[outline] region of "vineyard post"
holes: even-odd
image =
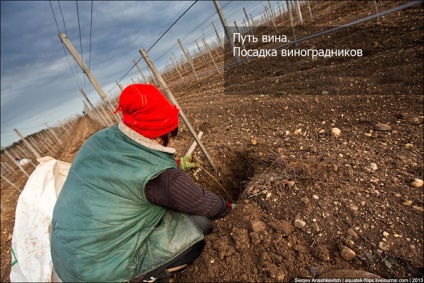
[[[293,21],[291,4],[290,4],[289,0],[286,0],[287,10],[289,15],[290,23],[291,25],[294,38],[294,41],[298,40],[296,38],[296,37]]]
[[[216,34],[217,38],[219,42],[222,47],[223,49],[224,47],[224,43],[223,43],[219,34],[215,25],[214,26],[214,22],[212,20],[212,24]]]
[[[74,58],[88,78],[98,93],[117,122],[119,122],[119,119],[114,115],[113,114],[113,108],[110,102],[102,89],[92,73],[83,60],[67,37],[64,33],[60,33],[59,36],[62,42]]]
[[[40,139],[40,135],[38,133],[36,137],[34,137],[34,140],[36,140],[38,144],[39,148],[43,148],[43,152],[48,153],[50,150],[46,145],[42,139]]]
[[[15,132],[21,139],[26,146],[27,146],[37,159],[42,157],[41,156],[40,153],[36,150],[35,149],[21,134],[16,128],[12,130],[16,131]]]
[[[173,54],[174,61],[173,61],[175,66],[182,72],[183,72],[183,71],[179,64],[178,65],[178,61],[173,51],[172,52],[172,56]]]
[[[168,95],[173,104],[177,106],[179,110],[179,113],[182,119],[192,135],[204,154],[212,166],[215,171],[217,171],[217,167],[216,166],[203,144],[198,137],[194,129],[176,100],[171,91],[164,80],[159,72],[156,68],[153,63],[148,56],[147,52],[143,49],[139,50],[139,51],[148,66],[157,77],[157,78],[160,82],[162,88]]]
[[[45,139],[41,132],[39,132],[37,138],[37,140],[39,140],[41,145],[46,149],[45,153],[50,153],[51,151],[51,147],[48,146],[46,141],[45,140]]]
[[[123,86],[118,82],[116,80],[116,83],[122,92],[124,90]]]
[[[294,1],[295,5],[294,3],[295,8],[298,21],[299,24],[302,25],[303,25],[303,19],[300,7],[300,5],[299,1]]]
[[[96,114],[98,114],[96,115],[103,118],[98,120],[101,125],[111,125],[114,124],[110,122],[107,116],[107,113],[103,113],[99,111],[96,109],[88,98],[84,91],[81,89],[80,88],[80,92]]]
[[[50,132],[56,139],[61,145],[62,143],[62,142],[57,135],[53,128],[49,127],[49,126],[46,122],[45,124],[48,128],[50,131]]]
[[[220,19],[229,43],[231,48],[231,54],[234,49],[233,36],[233,35],[229,28],[227,24],[226,19],[223,13],[220,5],[218,0],[213,0],[213,2],[214,4]],[[237,63],[241,60],[236,52],[235,60]]]
[[[150,75],[150,76],[154,82],[155,85],[158,86],[159,86],[159,84],[156,79],[154,75],[153,77],[152,71],[151,73],[150,69],[147,69]]]
[[[20,170],[28,177],[29,177],[29,175],[25,170],[19,163],[20,162],[16,162],[16,161],[10,154],[7,150],[3,148],[3,149],[5,153],[10,159],[13,163],[17,165]]]
[[[206,62],[206,60],[203,56],[201,49],[197,41],[197,39],[195,39],[195,42],[198,48],[199,52],[199,58],[204,60],[202,61],[205,62]]]
[[[62,128],[64,132],[65,132],[67,136],[70,136],[70,132],[68,130],[65,126],[65,124],[63,124],[59,127],[61,127],[61,130]],[[61,124],[59,120],[58,119],[59,126]]]
[[[178,38],[177,40],[186,58],[188,63],[190,64],[195,75],[197,80],[198,80],[197,74],[194,67],[193,63],[190,56],[185,49],[180,39]]]
[[[71,134],[72,132],[72,125],[69,120],[64,119],[66,120],[63,121],[64,125],[64,126],[68,133]]]
[[[135,65],[139,71],[141,75],[142,76],[145,83],[148,84],[149,84],[149,82],[139,66],[138,67],[138,63],[134,60],[133,61]]]
[[[252,23],[252,28],[256,28],[256,25],[257,27],[255,20],[254,22],[253,18],[251,14],[248,15],[250,15],[250,19]]]
[[[188,71],[188,67],[185,65],[187,65],[182,54],[180,54],[180,65],[183,66],[184,70],[187,71]]]
[[[312,10],[311,9],[309,0],[307,2],[308,8],[310,15],[311,21],[313,18]]]
[[[272,6],[269,0],[268,1],[268,3],[271,15],[274,20],[276,17],[274,10],[272,7]]]
[[[7,178],[1,174],[1,177],[15,189],[19,191],[20,192],[22,192],[22,190],[20,189],[12,182]]]
[[[30,159],[34,158],[38,158],[36,156],[32,154],[25,148],[20,144],[19,144],[10,150],[13,151],[14,151],[15,155],[18,156],[26,157]]]
[[[279,11],[280,17],[281,15],[282,20],[284,20],[284,16],[283,15],[284,11],[281,6],[279,1],[277,1]]]
[[[44,141],[48,148],[52,150],[54,148],[52,144],[50,139],[52,138],[47,134],[47,132],[42,133],[40,132],[41,137],[45,140]]]
[[[238,28],[236,20],[234,20],[234,22],[235,28],[238,33],[240,33],[239,28]],[[243,42],[241,42],[241,44],[243,48],[243,49],[247,49],[246,48]]]
[[[209,47],[206,43],[203,37],[202,39],[203,43],[209,54],[215,66],[218,71],[219,74],[220,72],[220,71],[217,65],[216,64],[214,59],[210,51]]]
[[[3,169],[7,169],[8,173],[11,174],[13,173],[13,169],[11,168],[9,164],[6,163],[8,162],[4,162],[0,163],[6,168]]]
[[[173,59],[172,57],[170,58],[173,65],[174,65],[174,69],[176,69],[181,79],[183,79],[182,75],[181,75],[179,66],[178,65]]]
[[[38,152],[40,152],[41,155],[43,153],[43,151],[37,142],[31,137],[27,136],[28,139],[32,144]]]
[[[92,119],[96,121],[103,126],[103,124],[101,120],[101,118],[100,120],[98,115],[97,117],[97,113],[91,108],[87,105],[86,101],[82,100],[84,101],[82,101],[84,105],[84,110],[88,116]],[[92,116],[94,115],[95,117]]]
[[[250,21],[246,10],[243,6],[243,9],[246,19],[248,25],[250,25],[252,34],[253,34],[253,23],[251,19]]]

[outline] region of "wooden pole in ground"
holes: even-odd
[[[72,44],[64,33],[60,33],[59,36],[62,42],[74,58],[88,78],[100,96],[103,101],[109,109],[116,121],[117,122],[119,123],[119,119],[114,115],[113,114],[114,111],[112,105],[97,81],[94,76],[86,65],[85,63]]]
[[[166,83],[163,79],[161,75],[154,65],[153,63],[148,56],[147,52],[143,49],[139,51],[148,66],[152,71],[160,82],[160,84],[162,88],[168,95],[168,96],[172,102],[172,103],[176,105],[180,111],[179,113],[182,119],[192,135],[204,154],[216,172],[217,168],[216,166],[203,144],[198,137],[194,129],[176,100],[171,91],[168,87]]]
[[[178,73],[181,79],[183,79],[183,78],[180,72],[179,68],[178,63],[175,62],[171,56],[172,65],[173,64],[174,66],[174,70],[175,68]]]
[[[5,165],[8,165],[4,162],[1,162],[1,170],[6,172],[6,174],[10,174],[14,171],[12,171],[8,168],[11,168]]]
[[[215,66],[215,67],[218,71],[219,74],[220,72],[220,71],[210,51],[209,47],[206,43],[204,38],[202,38],[203,43],[211,58]]]
[[[147,69],[150,75],[150,76],[154,82],[154,84],[158,86],[159,85],[156,79],[153,75],[149,68]]]
[[[37,137],[38,142],[39,140],[39,145],[41,144],[44,149],[43,153],[44,152],[45,153],[49,153],[50,150],[48,146],[46,146],[46,144],[44,140],[44,137],[41,136],[41,133],[39,133]],[[41,149],[41,146],[40,147]]]
[[[48,128],[50,131],[50,132],[60,144],[64,144],[62,142],[57,135],[53,128],[49,127],[49,126],[46,122],[45,124]]]
[[[28,137],[28,139],[32,144],[37,151],[41,154],[43,153],[43,149],[42,151],[41,148],[35,140],[36,139],[32,139],[34,138],[28,136],[27,139]]]
[[[42,157],[41,156],[40,153],[36,150],[35,149],[21,134],[16,128],[12,130],[16,131],[15,132],[21,139],[26,146],[34,155],[37,159]]]
[[[8,184],[12,186],[12,187],[20,192],[22,192],[22,190],[20,189],[12,182],[7,178],[1,174],[1,178],[2,178],[8,183],[10,183]]]
[[[42,137],[44,144],[45,142],[45,147],[49,148],[49,151],[53,152],[52,149],[53,151],[53,146],[51,142],[50,137],[46,132],[45,130],[42,134],[40,131],[40,136]]]
[[[219,42],[222,47],[223,48],[224,48],[224,44],[223,41],[222,41],[220,36],[215,25],[214,26],[214,22],[212,20],[212,24],[216,34],[217,38]]]
[[[250,25],[252,31],[253,23],[251,20],[252,19],[249,19],[246,9],[243,7],[243,9],[246,19],[248,25]],[[252,33],[253,35],[253,30]]]
[[[178,38],[177,40],[186,58],[188,63],[190,64],[195,75],[197,80],[198,80],[196,71],[195,70],[193,63],[190,56],[189,55],[182,44],[181,40]]]
[[[234,48],[233,35],[229,28],[227,24],[226,19],[223,13],[220,5],[218,0],[213,0],[213,2],[214,4],[220,19],[229,43],[231,48],[231,53],[233,53]],[[235,60],[237,63],[241,60],[240,59],[236,52]]]
[[[66,127],[65,128],[64,124],[60,125],[61,123],[58,119],[57,122],[58,122],[60,127],[64,132],[66,135],[66,136],[70,136],[70,134]]]
[[[282,10],[281,6],[279,1],[277,1],[279,12],[280,15],[282,20],[284,20],[284,15],[283,17],[284,10]]]
[[[11,174],[15,172],[14,171],[10,165],[6,162],[4,162],[5,168],[6,166],[9,170]]]
[[[123,86],[118,82],[116,80],[116,83],[122,92],[124,90]]]
[[[173,59],[174,57],[175,65],[181,70],[179,71],[183,72],[183,70],[181,66],[180,66],[176,57],[173,51],[172,50]]]
[[[23,158],[32,159],[37,158],[34,156],[28,151],[20,144],[18,144],[10,150],[12,153],[13,151],[16,156],[19,156]]]
[[[25,170],[19,163],[19,162],[16,161],[6,149],[4,149],[5,154],[9,157],[12,162],[17,165],[20,170],[28,177],[29,177],[29,175]]]
[[[135,65],[139,71],[141,75],[142,76],[145,83],[145,84],[149,84],[149,82],[139,66],[138,65],[136,61],[134,59],[133,61]]]
[[[234,20],[234,22],[235,28],[238,33],[240,33],[240,31],[237,24],[236,20]],[[245,49],[246,49],[246,48],[243,42],[241,42],[242,48]]]
[[[294,41],[298,40],[296,38],[296,37],[293,21],[292,13],[292,9],[291,6],[290,1],[286,0],[287,10],[289,15],[290,23],[291,25],[294,38]]]
[[[99,123],[102,125],[113,125],[113,123],[109,120],[106,112],[102,108],[103,112],[103,113],[99,111],[96,109],[88,98],[84,91],[81,89],[80,88],[80,92],[96,114],[100,117],[100,115],[103,119],[99,120]],[[103,120],[103,122],[101,121]]]
[[[299,1],[294,1],[294,4],[297,17],[299,25],[303,25],[303,19],[300,7],[300,5]]]
[[[268,4],[271,16],[272,20],[273,19],[276,17],[273,9],[271,4],[269,0],[268,0]]]
[[[205,63],[206,61],[206,59],[201,57],[203,57],[203,55],[201,49],[196,39],[195,42],[198,48],[199,52],[199,57],[201,60],[202,58]]]

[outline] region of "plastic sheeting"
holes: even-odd
[[[50,238],[52,215],[55,204],[60,191],[66,179],[71,164],[57,160],[51,157],[43,157],[38,160],[40,163],[30,176],[18,200],[15,217],[15,223],[12,238],[12,264],[10,276],[11,282],[62,282],[54,270],[50,250]]]

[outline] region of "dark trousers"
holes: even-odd
[[[184,252],[171,261],[163,265],[148,273],[141,278],[136,278],[130,282],[143,282],[143,280],[149,280],[153,277],[154,278],[161,278],[165,277],[169,275],[166,269],[168,269],[186,264],[190,264],[197,258],[198,258],[203,250],[205,243],[203,239],[202,241],[197,243],[193,245]],[[209,235],[212,231],[212,222],[207,218],[203,216],[189,215],[189,217],[194,224],[202,231],[203,235]]]

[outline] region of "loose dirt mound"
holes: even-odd
[[[213,180],[205,170],[189,173],[198,183],[228,199],[222,187],[228,191],[238,206],[224,218],[214,222],[214,232],[206,238],[206,247],[200,258],[177,278],[178,282],[255,281],[292,281],[296,278],[318,278],[333,270],[360,270],[386,278],[423,277],[423,188],[411,185],[415,178],[423,179],[423,31],[423,6],[419,5],[360,26],[303,43],[299,48],[363,48],[365,53],[364,58],[336,58],[312,60],[307,58],[256,59],[225,71],[225,75],[216,73],[178,86],[172,89],[185,113],[197,131],[204,131],[203,142],[219,168]],[[297,27],[297,37],[327,28],[323,24],[336,26],[370,14],[370,3],[358,1],[319,1],[313,7],[314,21],[307,20],[304,28]],[[10,270],[10,241],[17,193],[2,181],[2,281],[7,281]],[[84,116],[78,123],[69,142],[58,151],[56,158],[70,162],[83,142],[101,127]],[[184,155],[193,140],[183,124],[175,145],[179,156]],[[381,1],[384,10],[404,2]],[[205,169],[213,172],[198,148],[194,154],[203,160]],[[337,276],[357,276],[354,271],[339,271]],[[281,34],[292,34],[290,27]],[[211,67],[204,64],[203,71]]]

